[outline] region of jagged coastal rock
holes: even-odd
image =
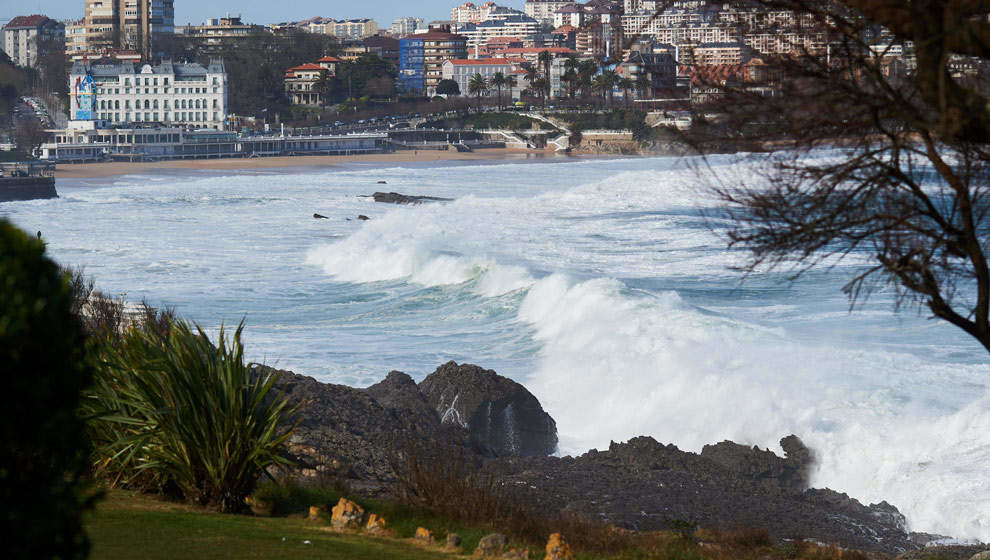
[[[515,491],[530,507],[594,517],[621,528],[640,530],[669,529],[678,520],[694,522],[705,528],[765,527],[777,539],[807,538],[861,550],[898,554],[919,548],[898,509],[884,502],[867,506],[846,495],[827,489],[808,489],[808,474],[814,455],[795,435],[780,440],[785,456],[727,441],[705,447],[700,454],[687,452],[644,436],[575,457],[551,457],[557,442],[556,425],[533,395],[516,382],[474,365],[448,362],[417,384],[405,373],[392,371],[380,382],[365,389],[322,383],[308,377],[264,368],[277,374],[275,389],[303,407],[299,427],[291,439],[289,453],[303,464],[305,475],[343,477],[353,492],[371,495],[388,495],[396,479],[392,465],[406,445],[434,446],[439,441],[460,447],[482,464],[485,472]]]
[[[729,453],[714,452],[718,460],[699,454],[681,451],[675,445],[664,445],[649,437],[641,436],[624,443],[612,443],[607,451],[592,450],[578,457],[507,457],[485,463],[488,473],[505,482],[505,487],[521,489],[528,500],[549,511],[560,510],[594,516],[622,528],[641,530],[670,529],[676,520],[690,521],[709,528],[757,527],[766,529],[776,538],[802,539],[809,538],[861,550],[898,553],[917,548],[906,531],[903,516],[887,503],[865,506],[843,494],[828,490],[798,488],[794,486],[794,472],[780,467],[787,462],[768,451],[760,451],[758,455],[741,454],[735,448]],[[778,467],[777,473],[749,467],[761,462]]]
[[[468,364],[460,365],[452,361],[441,366],[421,382],[419,387],[429,403],[440,415],[442,423],[456,425],[468,430],[472,442],[498,456],[508,455],[535,456],[553,454],[558,441],[555,421],[543,409],[539,402],[525,387],[492,371]]]
[[[809,470],[813,462],[810,451],[797,436],[792,435],[782,439],[780,443],[785,453],[785,458],[781,458],[769,450],[761,450],[755,446],[751,448],[729,441],[703,447],[701,457],[709,459],[747,479],[757,482],[767,482],[773,486],[777,486],[794,491],[801,491],[808,487],[809,479]]]

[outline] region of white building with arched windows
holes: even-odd
[[[200,64],[163,62],[154,66],[145,63],[98,61],[78,61],[73,64],[69,77],[70,119],[78,121],[94,121],[101,126],[116,126],[133,123],[159,123],[164,125],[223,130],[228,112],[227,91],[227,77],[222,61],[214,60],[207,67]]]

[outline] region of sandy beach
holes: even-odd
[[[198,160],[181,160],[150,162],[112,162],[69,164],[56,165],[56,178],[72,178],[87,179],[138,173],[156,169],[238,170],[305,166],[338,165],[352,163],[392,163],[446,161],[479,161],[490,160],[571,157],[548,150],[533,150],[502,148],[493,148],[464,153],[453,151],[402,151],[390,153],[344,156],[288,156],[253,158],[233,158]]]

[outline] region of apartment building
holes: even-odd
[[[98,54],[112,49],[137,51],[144,59],[149,59],[153,53],[156,43],[168,40],[175,33],[174,18],[174,0],[86,0],[84,19],[66,27],[66,50],[70,53],[85,53]]]
[[[221,18],[211,18],[201,25],[176,26],[176,35],[182,37],[199,51],[208,53],[217,52],[226,45],[234,45],[247,41],[252,35],[264,31],[264,27],[260,25],[243,23],[240,16],[233,17],[229,15]]]
[[[462,5],[452,8],[451,13],[451,21],[458,23],[479,23],[488,19],[488,15],[498,6],[495,3],[490,1],[478,6],[471,2],[467,2]]]
[[[507,78],[512,75],[516,66],[508,60],[497,58],[489,59],[457,59],[444,61],[442,68],[442,78],[453,80],[458,84],[461,95],[470,95],[468,86],[472,78],[476,75],[481,75],[488,83],[498,72]],[[493,88],[485,94],[488,96],[494,96],[498,94],[497,89]],[[502,87],[502,95],[511,94],[510,88]]]
[[[395,38],[400,38],[426,28],[423,18],[409,17],[401,17],[393,20],[391,28],[391,33]]]
[[[461,35],[451,33],[446,25],[426,32],[407,36],[399,41],[399,70],[398,85],[401,90],[408,93],[418,93],[429,96],[434,96],[439,81],[443,78],[442,65],[446,60],[467,58],[467,38]]]
[[[46,54],[46,49],[51,49],[51,52],[59,52],[64,48],[65,38],[65,25],[43,15],[31,15],[29,16],[17,16],[5,24],[0,31],[0,49],[17,65],[23,67],[36,67],[40,56]]]
[[[70,107],[70,119],[80,121],[95,121],[111,125],[150,122],[199,128],[223,129],[227,114],[227,76],[222,61],[214,60],[208,66],[192,63],[179,63],[165,62],[155,65],[127,62],[95,62],[75,61],[69,75]]]
[[[554,13],[558,10],[568,5],[577,4],[572,0],[526,0],[524,6],[524,12],[527,16],[535,19],[544,25],[553,25],[554,19]]]
[[[458,30],[458,34],[463,35],[467,40],[468,53],[474,53],[479,46],[486,45],[491,39],[502,38],[516,38],[531,42],[534,35],[540,32],[540,23],[534,19],[523,15],[520,15],[499,20],[491,20],[476,24],[466,24]]]

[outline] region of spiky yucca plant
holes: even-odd
[[[139,480],[163,488],[177,488],[187,500],[213,505],[222,511],[235,511],[244,507],[244,501],[268,467],[287,462],[279,453],[296,425],[288,421],[297,411],[280,396],[271,394],[275,376],[252,372],[252,365],[244,362],[241,338],[243,322],[229,341],[222,326],[215,346],[201,328],[178,320],[164,333],[152,329],[132,328],[115,344],[106,348],[104,361],[86,408],[91,415],[92,434],[98,445],[96,466],[111,482]]]

